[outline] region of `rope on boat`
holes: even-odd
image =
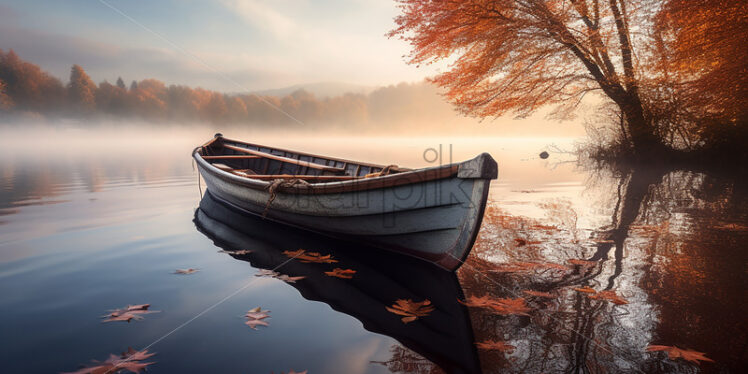
[[[262,215],[264,219],[270,206],[275,199],[277,194],[276,193],[277,189],[281,187],[285,188],[289,188],[301,185],[302,186],[309,186],[310,184],[306,181],[302,179],[295,178],[291,178],[287,179],[280,178],[272,180],[269,184],[265,189],[269,192],[269,197]]]
[[[394,164],[392,164],[384,167],[381,171],[372,173],[366,174],[364,178],[370,178],[388,175],[390,174],[393,168],[398,168],[398,166]]]

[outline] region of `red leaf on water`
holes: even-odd
[[[325,272],[326,275],[345,279],[352,279],[353,275],[357,272],[356,271],[351,269],[347,269],[335,268],[335,269],[331,271]]]
[[[628,304],[628,301],[617,295],[615,291],[607,290],[605,291],[601,291],[597,293],[593,294],[589,294],[588,297],[592,299],[597,299],[610,301],[617,305],[621,305]]]
[[[257,326],[269,326],[269,324],[263,320],[269,317],[270,310],[262,310],[260,306],[255,308],[251,309],[244,315],[248,319],[244,323],[254,330],[257,330]]]
[[[585,287],[576,288],[572,288],[576,291],[584,293],[593,294],[597,291],[587,286],[583,286]]]
[[[128,351],[124,352],[120,355],[111,354],[109,358],[103,362],[93,361],[98,364],[96,365],[80,369],[74,372],[64,373],[62,374],[111,374],[123,372],[139,373],[156,362],[140,362],[156,354],[150,353],[146,350],[140,351],[136,351],[130,347]]]
[[[702,361],[714,362],[715,361],[705,356],[705,353],[687,349],[681,349],[677,347],[673,346],[654,345],[650,345],[645,349],[650,352],[657,351],[663,351],[668,353],[668,359],[673,360],[680,358],[698,364]]]
[[[139,304],[137,305],[129,305],[126,307],[109,311],[109,313],[101,317],[105,319],[101,322],[107,322],[122,321],[129,322],[132,320],[139,320],[143,318],[139,315],[153,313],[157,313],[160,311],[149,311],[150,304]]]
[[[330,255],[322,255],[317,252],[307,252],[302,249],[295,251],[284,251],[283,254],[290,258],[294,258],[299,260],[303,263],[334,263],[339,262]]]
[[[529,315],[527,312],[531,311],[523,298],[493,298],[487,295],[481,297],[471,296],[467,298],[464,302],[458,299],[459,302],[467,306],[485,308],[502,315],[509,315],[513,314],[520,315]]]
[[[516,347],[505,342],[501,341],[488,340],[483,342],[476,342],[475,344],[479,349],[486,350],[493,350],[498,351],[507,352],[511,353]]]
[[[305,276],[291,276],[279,273],[278,272],[266,269],[260,269],[254,276],[261,277],[266,277],[275,278],[284,281],[288,283],[294,283],[299,280],[306,278]]]
[[[556,297],[556,296],[550,293],[538,291],[530,290],[524,290],[523,293],[528,294],[526,295],[537,297],[552,298]]]
[[[401,318],[403,323],[408,323],[414,321],[420,317],[428,316],[434,309],[429,299],[419,302],[415,302],[410,299],[399,299],[390,307],[385,307],[387,311],[405,317]]]

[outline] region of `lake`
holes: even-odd
[[[148,372],[285,373],[289,371],[316,373],[614,373],[740,373],[748,362],[748,329],[746,315],[748,213],[746,177],[727,172],[668,170],[659,167],[611,170],[576,160],[574,139],[470,137],[329,137],[226,130],[228,136],[280,147],[378,163],[417,167],[464,160],[486,151],[499,162],[499,179],[491,183],[490,200],[479,238],[467,262],[453,275],[421,261],[305,233],[231,210],[215,201],[199,182],[189,152],[211,137],[214,131],[197,129],[85,130],[60,127],[55,129],[0,129],[0,360],[4,373],[73,372],[131,348],[157,353],[148,359]],[[327,276],[320,265],[288,260],[281,251],[317,248],[357,271],[351,280]],[[435,311],[407,324],[383,307],[403,298],[430,299]],[[140,320],[102,322],[109,311],[137,304],[151,304]],[[523,308],[505,311],[461,304],[482,296],[505,300],[521,300]],[[245,313],[256,306],[269,311],[268,326],[247,326]],[[669,358],[666,351],[648,351],[647,346],[667,346],[704,353]],[[270,275],[262,269],[305,278],[294,281]],[[502,349],[484,349],[473,344],[502,341]],[[191,274],[174,274],[177,269],[199,269]],[[551,154],[546,160],[537,156],[542,150]]]

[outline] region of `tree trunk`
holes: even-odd
[[[637,95],[629,95],[618,103],[625,118],[633,152],[636,158],[644,159],[657,154],[664,150],[665,146],[661,139],[658,138],[651,123],[645,116],[642,104]]]

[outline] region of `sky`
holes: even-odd
[[[337,82],[366,86],[378,86],[403,82],[415,82],[435,73],[438,68],[407,65],[404,56],[410,51],[406,42],[385,37],[385,33],[394,27],[393,19],[399,12],[393,0],[174,0],[0,0],[0,50],[14,49],[20,56],[67,82],[71,65],[80,64],[96,82],[107,80],[113,83],[119,75],[126,81],[155,78],[170,84],[182,84],[227,92],[256,91],[317,82]]]

